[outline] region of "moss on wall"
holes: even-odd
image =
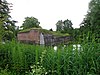
[[[58,37],[65,36],[70,36],[68,33],[64,34],[61,33],[56,31],[50,31],[45,29],[39,28],[32,28],[28,29],[22,30],[18,33],[23,33],[30,32],[32,30],[37,30],[42,33],[46,34],[50,34]]]

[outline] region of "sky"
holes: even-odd
[[[83,21],[83,19],[87,13],[88,9],[88,5],[90,1],[91,0],[8,0],[6,1],[13,4],[13,6],[10,14],[12,18],[12,19],[17,21],[19,22],[15,25],[20,26],[21,26],[23,22],[25,19],[23,18],[28,17],[34,16],[33,17],[37,18],[40,23],[40,26],[45,29],[49,29],[53,28],[51,29],[56,30],[56,25],[54,24],[56,24],[58,20],[63,20],[63,21],[67,19],[71,20],[73,24],[74,29],[75,28],[79,28],[79,24]]]

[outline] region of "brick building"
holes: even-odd
[[[32,28],[34,29],[31,29],[24,31],[19,32],[17,36],[18,37],[18,41],[25,43],[36,44],[50,45],[54,45],[62,43],[68,43],[68,40],[69,42],[71,38],[69,37],[71,36],[65,35],[61,35],[61,33],[57,34],[53,34],[55,33],[53,31],[49,31],[44,29],[36,28]],[[59,36],[59,34],[60,34],[60,35]]]

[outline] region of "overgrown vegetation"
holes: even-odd
[[[15,40],[2,42],[4,40],[11,40],[16,37],[17,32],[15,29],[15,21],[13,21],[10,19],[9,10],[10,10],[8,6],[9,4],[4,0],[0,0],[0,8],[3,10],[0,10],[0,75],[100,75],[100,33],[99,35],[100,24],[99,20],[100,2],[99,0],[91,0],[89,7],[89,11],[86,17],[82,23],[81,27],[78,29],[74,29],[73,30],[71,21],[69,20],[68,19],[63,22],[58,21],[57,25],[58,27],[58,32],[50,31],[43,29],[40,28],[38,20],[36,18],[32,17],[31,18],[27,17],[28,20],[33,20],[37,22],[35,23],[29,24],[34,25],[37,23],[37,25],[35,27],[39,27],[33,29],[37,29],[44,33],[49,33],[53,35],[60,36],[64,36],[69,35],[65,33],[69,32],[73,37],[74,38],[74,42],[72,42],[66,46],[60,45],[58,46],[57,50],[53,50],[55,49],[51,46],[32,45],[27,44],[23,44]],[[26,28],[32,28],[33,26],[28,26],[27,24],[29,23],[24,23],[22,27],[24,28],[22,29],[27,29],[20,32],[26,32],[31,30]],[[73,47],[73,44],[80,44],[80,47],[76,46],[76,48]],[[62,34],[61,34],[60,31],[62,31],[66,34]],[[63,27],[60,25],[63,25],[64,23],[64,27]],[[62,30],[65,26],[66,29],[63,29]],[[68,28],[70,29],[66,30],[67,28]],[[28,22],[30,21],[26,21]]]
[[[46,74],[49,75],[99,75],[100,73],[100,44],[95,42],[94,38],[92,42],[88,42],[88,39],[85,39],[85,41],[79,45],[81,45],[81,47],[79,50],[77,46],[77,48],[73,50],[73,48],[72,44],[69,45],[65,47],[59,46],[56,52],[51,46],[47,47],[35,45],[21,44],[17,42],[14,41],[10,42],[6,42],[6,44],[0,44],[0,68],[2,68],[0,73],[4,72],[2,70],[6,71],[8,73],[14,73],[16,75],[43,75],[41,74],[46,75]],[[6,69],[8,70],[5,70]]]
[[[17,26],[15,26],[15,23],[18,21],[12,20],[12,19],[10,15],[9,14],[11,9],[9,8],[12,7],[12,4],[7,2],[6,0],[0,0],[0,41],[5,40],[13,40],[11,39],[16,38],[17,32]]]
[[[39,28],[30,28],[28,29],[20,30],[19,33],[30,32],[32,30],[36,30],[42,33],[46,34],[50,34],[55,36],[59,36],[57,37],[62,36],[69,36],[69,34],[67,33],[62,33],[58,31],[50,31],[45,29]]]

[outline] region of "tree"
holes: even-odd
[[[63,22],[64,21],[60,20],[56,23],[56,31],[63,31],[63,25],[64,27],[63,23]]]
[[[21,27],[21,28],[25,29],[32,28],[41,28],[39,25],[40,23],[37,18],[33,17],[26,17],[24,22]]]
[[[89,31],[93,34],[97,35],[95,36],[100,36],[99,32],[100,34],[100,0],[91,0],[89,4],[89,9],[87,14],[82,23],[80,27],[80,30],[84,32],[85,33],[87,33]]]
[[[62,21],[63,20],[59,20],[56,24],[56,28],[57,26],[56,31],[60,31],[62,33],[67,33],[71,34],[72,32],[73,27],[71,26],[73,25],[71,21],[72,20],[67,20],[69,19]]]
[[[16,28],[15,23],[17,21],[11,20],[11,16],[9,15],[10,11],[11,4],[9,2],[8,4],[6,0],[0,0],[0,41],[3,40],[7,39],[10,40],[15,37],[14,33],[15,31],[15,26]]]
[[[72,20],[68,20],[68,19],[63,22],[64,23],[64,27],[67,28],[73,29],[71,28],[73,28],[72,25],[73,25],[71,21]]]
[[[73,27],[71,26],[73,25],[71,21],[72,20],[68,20],[68,19],[63,22],[64,23],[64,27],[63,27],[65,32],[70,33],[71,35]]]

